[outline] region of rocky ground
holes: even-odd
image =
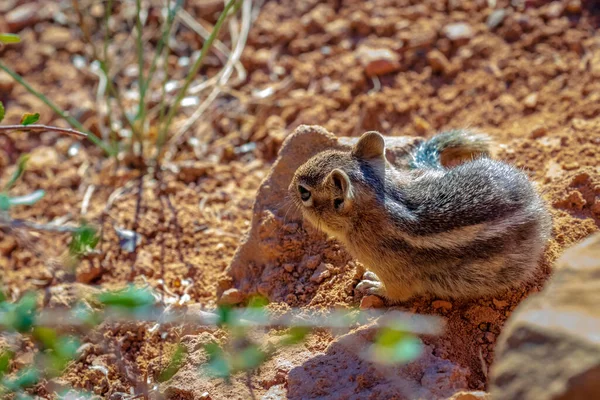
[[[457,389],[486,390],[496,339],[512,310],[530,293],[540,290],[562,251],[600,228],[600,65],[599,6],[593,1],[326,1],[265,1],[253,23],[241,60],[248,77],[232,81],[179,144],[174,142],[172,164],[157,177],[141,176],[137,169],[116,166],[90,144],[53,133],[11,133],[0,137],[0,182],[8,179],[21,152],[31,152],[29,169],[15,189],[17,195],[44,188],[48,195],[35,206],[16,209],[15,216],[40,221],[77,222],[81,217],[103,224],[101,255],[83,262],[76,271],[76,282],[114,289],[131,280],[151,285],[169,296],[210,309],[216,305],[218,293],[236,285],[229,263],[252,223],[265,217],[253,214],[254,197],[286,137],[301,124],[320,125],[339,137],[354,137],[369,129],[391,136],[427,136],[448,128],[472,127],[490,133],[498,143],[496,156],[527,171],[551,207],[554,221],[553,235],[534,283],[498,298],[464,302],[416,298],[409,310],[442,316],[449,322],[446,335],[425,339],[428,352],[414,369],[393,372],[403,377],[408,389],[394,386],[387,373],[355,358],[344,341],[325,331],[310,336],[307,343],[283,350],[256,372],[250,383],[257,397],[286,393],[290,398],[335,397],[337,392],[348,398],[379,398],[389,392],[426,389],[440,398]],[[9,0],[0,3],[0,32],[19,32],[23,43],[0,49],[0,59],[93,131],[99,132],[96,93],[98,80],[88,67],[90,53],[69,2],[32,2]],[[114,363],[117,353],[142,376],[156,372],[180,338],[192,355],[182,370],[163,388],[170,398],[249,398],[247,377],[237,376],[230,385],[198,375],[198,367],[207,359],[199,345],[214,339],[225,340],[222,330],[192,331],[176,327],[164,331],[123,327],[109,332],[109,350],[96,344],[66,372],[65,381],[107,398],[131,390],[136,383]],[[279,264],[241,290],[242,297],[257,291],[269,295],[274,311],[295,307],[317,309],[333,306],[347,308],[360,304],[360,297],[352,291],[355,265],[341,247],[291,223],[283,216],[275,214],[262,239],[273,241]],[[14,298],[31,289],[46,289],[52,301],[63,302],[70,277],[61,265],[68,236],[21,232],[17,235],[0,232],[0,265],[3,283]],[[66,126],[53,112],[4,73],[0,73],[0,99],[8,109],[4,123],[18,123],[22,112],[41,112],[41,122]],[[118,84],[127,89],[135,89],[135,52],[127,52],[131,22],[125,5],[116,8],[114,43],[120,45]],[[184,61],[204,43],[196,33],[180,23],[170,61],[173,79],[181,79],[189,66]],[[185,5],[191,15],[211,27],[221,3],[197,0]],[[137,230],[143,237],[135,255],[120,250],[114,227]],[[332,267],[329,276],[314,280],[305,260],[317,254]],[[102,3],[89,3],[90,32],[97,32],[104,14]],[[223,64],[220,54],[211,52],[201,73],[212,77]],[[180,122],[194,111],[193,103],[181,111]],[[368,341],[369,334],[359,330],[350,335]],[[427,371],[428,361],[446,369]],[[95,366],[104,366],[109,372],[104,375]]]

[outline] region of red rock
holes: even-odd
[[[384,301],[380,297],[373,295],[366,295],[368,296],[364,296],[361,300],[360,307],[361,309],[380,308],[384,307]]]
[[[427,55],[427,60],[429,64],[432,68],[434,72],[439,72],[446,73],[450,68],[450,64],[446,56],[440,51],[436,49],[432,49]]]
[[[225,290],[221,296],[219,300],[219,304],[228,305],[236,305],[240,303],[244,300],[244,296],[238,289],[232,288],[231,289]]]
[[[385,48],[373,48],[366,46],[361,46],[356,52],[356,57],[363,66],[367,75],[372,77],[373,76],[383,75],[400,70],[399,55],[392,50]]]
[[[519,305],[505,325],[496,345],[494,363],[491,368],[490,385],[492,398],[496,400],[513,399],[593,399],[600,393],[600,341],[598,335],[600,331],[600,240],[599,233],[566,251],[556,264],[553,275],[540,293],[532,295]]]
[[[465,23],[454,23],[448,25],[444,27],[443,31],[444,35],[447,38],[452,41],[459,41],[470,40],[474,35],[473,28],[472,30],[471,26]]]
[[[433,301],[432,304],[433,308],[437,309],[441,308],[445,310],[449,310],[452,309],[452,303],[448,302],[450,301],[440,300],[435,300],[437,301]]]
[[[30,2],[22,5],[14,9],[7,14],[6,13],[5,20],[7,25],[10,32],[17,32],[25,27],[30,26],[36,23],[39,19],[38,11],[41,7],[35,2]]]

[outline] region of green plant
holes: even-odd
[[[161,64],[167,76],[169,49],[169,42],[176,16],[183,4],[183,0],[168,0],[166,6],[166,14],[163,19],[158,40],[150,59],[145,58],[144,22],[142,18],[142,0],[136,0],[135,34],[135,44],[138,73],[137,85],[138,91],[138,104],[135,113],[130,114],[124,105],[120,87],[115,77],[114,64],[109,55],[109,48],[111,44],[110,24],[113,1],[108,0],[105,5],[102,47],[102,51],[99,51],[78,2],[74,0],[73,5],[83,37],[92,50],[92,60],[97,63],[107,87],[104,93],[108,123],[107,132],[102,139],[84,129],[80,122],[71,117],[43,94],[35,89],[22,77],[0,60],[0,68],[8,73],[16,81],[41,100],[76,129],[84,133],[89,140],[104,150],[107,155],[116,157],[123,148],[119,134],[114,130],[112,101],[116,102],[121,113],[120,120],[130,129],[131,139],[127,147],[129,153],[143,156],[148,153],[144,151],[144,143],[152,141],[149,132],[152,130],[157,132],[152,160],[156,162],[160,161],[173,121],[179,110],[182,101],[204,62],[227,18],[238,11],[244,0],[229,0],[225,5],[212,31],[205,40],[200,52],[186,76],[181,87],[173,99],[167,99],[166,78],[160,82],[161,100],[157,107],[150,108],[147,98],[155,79],[155,73]],[[20,39],[15,35],[6,34],[0,37],[6,43],[18,43]],[[99,115],[99,121],[104,116]],[[149,124],[149,115],[152,119]]]
[[[243,373],[250,374],[282,348],[299,344],[315,329],[331,329],[342,333],[367,324],[379,332],[367,353],[360,355],[371,361],[396,365],[409,362],[420,354],[421,345],[415,334],[439,334],[441,327],[438,318],[429,316],[417,318],[413,315],[397,312],[359,311],[361,310],[319,312],[311,315],[304,311],[293,310],[284,315],[274,316],[269,314],[265,300],[253,301],[245,308],[218,307],[214,312],[182,312],[168,308],[161,304],[159,296],[146,287],[129,286],[121,290],[102,292],[94,297],[95,310],[77,305],[66,311],[43,310],[38,307],[36,295],[28,293],[15,302],[9,302],[5,295],[0,296],[0,332],[11,332],[35,343],[34,363],[17,371],[11,370],[11,360],[15,357],[16,349],[5,349],[0,352],[0,393],[18,393],[44,379],[58,376],[78,355],[80,340],[77,336],[58,333],[69,329],[84,333],[92,329],[109,329],[111,324],[125,321],[129,324],[148,322],[157,322],[164,324],[192,323],[201,326],[216,326],[226,331],[228,339],[225,343],[209,343],[203,346],[209,361],[200,368],[211,376],[229,381],[234,374]],[[174,376],[185,362],[188,355],[185,345],[177,344],[168,361],[153,379],[158,383],[166,382]],[[279,339],[266,345],[257,341],[251,331],[256,329],[267,331],[274,329],[283,332]],[[137,376],[143,389],[147,393],[147,381]],[[89,335],[86,337],[104,337]]]

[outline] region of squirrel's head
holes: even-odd
[[[373,186],[382,185],[386,166],[384,137],[377,132],[365,132],[350,151],[340,151],[330,150],[319,153],[311,158],[297,169],[289,187],[289,193],[294,202],[300,209],[305,219],[318,228],[333,236],[340,237],[352,229],[352,217],[356,215],[360,206],[370,202],[365,201],[375,197],[377,189]]]

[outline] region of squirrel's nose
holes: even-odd
[[[305,202],[311,199],[311,192],[305,187],[302,185],[298,185],[298,190],[300,194],[301,199]]]

